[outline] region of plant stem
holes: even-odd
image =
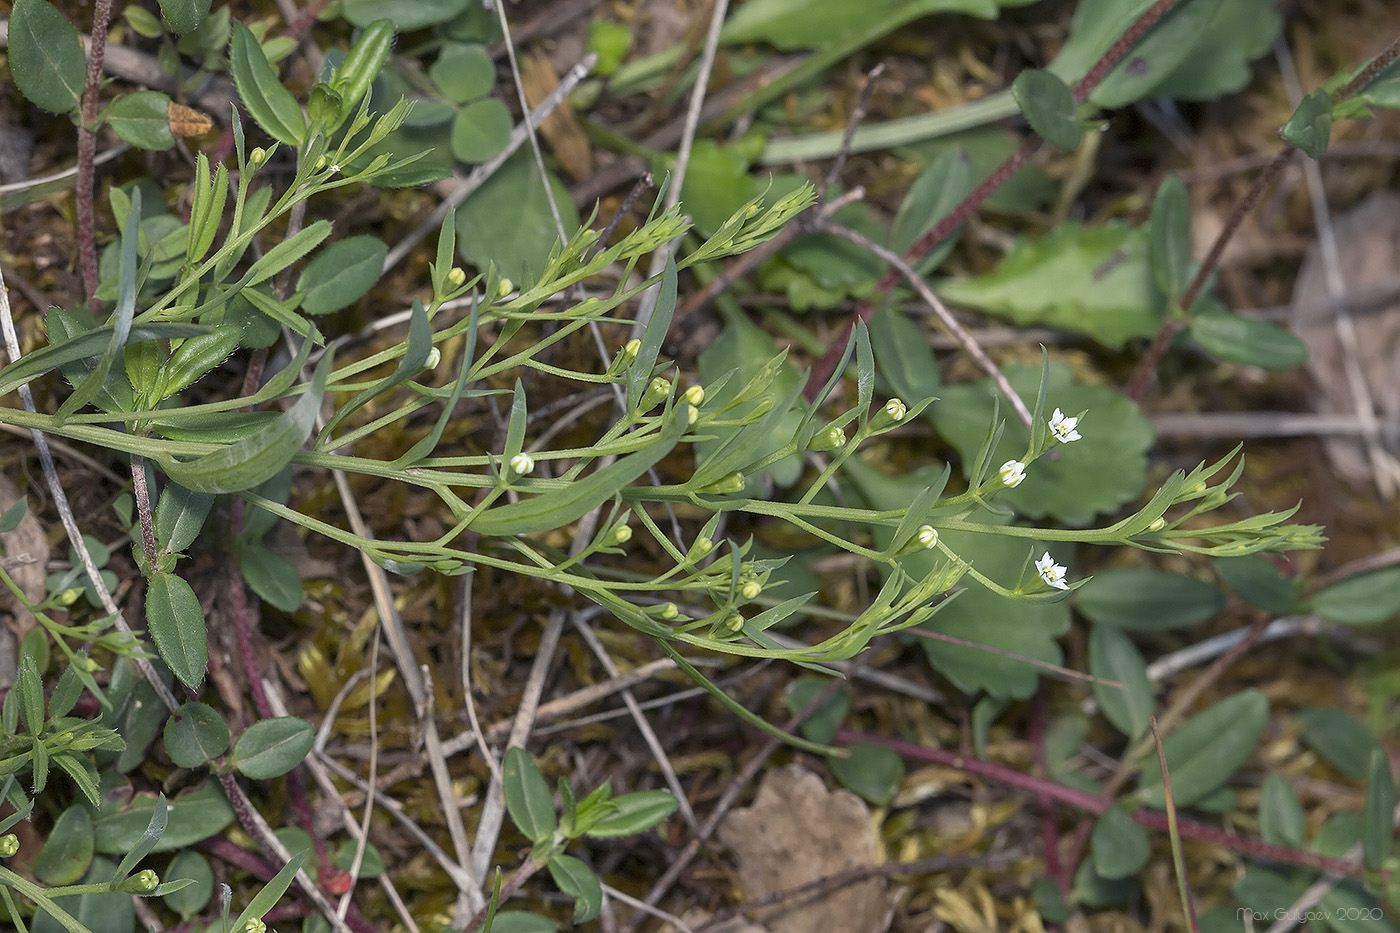
[[[94,192],[97,109],[106,39],[111,10],[111,0],[95,0],[93,22],[88,48],[86,80],[81,103],[81,121],[78,131],[78,172],[75,185],[80,267],[83,284],[84,297],[95,312],[99,306],[94,296],[98,285],[98,270],[95,233]]]

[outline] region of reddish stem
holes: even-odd
[[[106,38],[111,10],[111,0],[95,0],[92,30],[88,48],[86,80],[81,103],[81,120],[78,132],[78,161],[75,194],[79,243],[79,261],[85,298],[94,312],[100,307],[94,297],[98,284],[98,269],[95,234],[94,192],[97,109]]]
[[[844,729],[837,731],[836,740],[844,744],[873,743],[887,747],[906,758],[950,767],[1063,803],[1097,816],[1114,806],[1116,802],[1035,776],[957,753]],[[1268,843],[1261,840],[1236,835],[1202,824],[1178,818],[1178,830],[1181,836],[1195,839],[1248,856],[1301,866],[1348,877],[1362,877],[1368,872],[1363,864]],[[1166,814],[1154,810],[1136,809],[1129,814],[1134,821],[1148,828],[1165,831],[1169,828]]]

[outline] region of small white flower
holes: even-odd
[[[1015,460],[1009,460],[1002,465],[998,472],[998,477],[1005,487],[1012,488],[1018,486],[1025,478],[1025,464]]]
[[[916,537],[920,545],[927,549],[935,549],[939,541],[939,534],[937,530],[929,525],[923,525],[918,530]]]
[[[521,452],[515,455],[509,460],[509,466],[514,473],[521,476],[527,475],[533,471],[535,466],[535,461],[529,454]]]
[[[1054,588],[1062,590],[1069,590],[1069,586],[1065,581],[1066,568],[1062,565],[1056,564],[1047,550],[1041,559],[1035,562],[1037,573],[1046,584]]]
[[[1061,409],[1056,408],[1049,422],[1049,429],[1053,436],[1061,443],[1067,443],[1081,439],[1082,435],[1076,430],[1079,418],[1065,416]]]

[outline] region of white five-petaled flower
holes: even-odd
[[[1042,557],[1035,562],[1037,573],[1046,584],[1054,588],[1062,590],[1069,590],[1069,586],[1065,581],[1066,567],[1055,562],[1047,550]]]
[[[998,477],[1004,486],[1011,488],[1018,486],[1025,478],[1025,464],[1015,460],[1009,460],[1002,465],[998,472]]]
[[[1083,436],[1077,431],[1078,417],[1067,417],[1060,409],[1056,408],[1049,422],[1049,429],[1052,435],[1061,443],[1068,443],[1079,439]]]

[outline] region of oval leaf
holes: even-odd
[[[670,791],[655,790],[630,793],[612,799],[614,811],[587,830],[586,835],[593,838],[615,838],[632,835],[649,829],[669,817],[677,809],[678,801]]]
[[[305,313],[312,315],[322,315],[343,309],[364,296],[379,279],[387,253],[387,245],[374,236],[351,236],[330,245],[309,263],[298,278],[296,291],[304,293],[300,306]]]
[[[527,751],[517,746],[508,749],[503,766],[502,781],[504,797],[509,815],[519,830],[535,843],[551,837],[558,825],[550,788]]]
[[[435,62],[429,69],[429,75],[447,99],[459,103],[464,103],[487,95],[495,83],[496,69],[488,51],[484,45],[450,42],[444,45]]]
[[[1111,807],[1096,821],[1091,837],[1091,849],[1094,868],[1100,877],[1110,880],[1131,877],[1143,868],[1151,854],[1151,844],[1145,828],[1136,822],[1123,810],[1117,807]]]
[[[579,859],[563,854],[555,854],[548,859],[547,866],[551,876],[561,891],[575,900],[574,922],[584,923],[596,918],[601,908],[602,894],[600,882],[592,870]]]
[[[211,780],[192,791],[179,794],[169,802],[166,830],[154,848],[154,853],[186,848],[221,831],[233,821],[234,814],[221,788]],[[128,852],[138,844],[143,837],[157,803],[156,795],[139,794],[125,807],[120,796],[108,796],[103,799],[95,822],[97,850],[102,853],[116,854]]]
[[[1299,712],[1298,717],[1303,725],[1302,741],[1327,762],[1354,779],[1361,780],[1367,777],[1371,753],[1377,747],[1373,736],[1359,720],[1342,710],[1319,707],[1310,707]]]
[[[1149,265],[1155,284],[1161,292],[1175,299],[1181,294],[1191,273],[1191,240],[1189,199],[1184,185],[1177,175],[1168,175],[1160,185],[1152,207],[1149,225]]]
[[[1153,709],[1153,691],[1142,656],[1130,640],[1120,631],[1108,626],[1095,626],[1090,636],[1090,671],[1095,677],[1120,683],[1117,687],[1097,682],[1093,684],[1094,693],[1105,716],[1113,725],[1130,738],[1140,735],[1148,728]]]
[[[302,580],[297,570],[288,560],[258,544],[244,543],[239,552],[239,569],[248,585],[258,596],[277,609],[289,613],[295,612],[301,605],[303,597]]]
[[[494,158],[504,150],[510,141],[512,126],[512,120],[508,108],[500,101],[494,98],[485,98],[464,106],[454,120],[451,135],[451,148],[454,155],[463,162],[484,162]]]
[[[1021,112],[1033,130],[1053,146],[1063,150],[1075,150],[1083,137],[1083,128],[1077,120],[1077,103],[1073,92],[1064,81],[1048,71],[1036,69],[1027,69],[1019,74],[1012,84],[1012,94]]]
[[[1143,568],[1106,570],[1094,576],[1075,593],[1075,605],[1079,612],[1096,624],[1131,630],[1149,631],[1168,630],[1192,625],[1210,618],[1220,611],[1225,603],[1224,594],[1215,586],[1184,575]]]
[[[1283,575],[1275,564],[1262,555],[1245,555],[1247,556],[1218,558],[1215,563],[1215,570],[1220,579],[1244,600],[1271,613],[1282,615],[1293,611],[1297,598],[1296,586],[1293,581]]]
[[[284,87],[252,32],[243,23],[235,23],[229,50],[229,63],[239,95],[250,114],[268,135],[280,142],[296,147],[300,145],[306,134],[305,118],[294,96]]]
[[[198,598],[186,581],[172,573],[157,573],[150,579],[146,599],[147,623],[153,640],[162,659],[186,686],[197,687],[205,675],[208,659],[207,634],[204,616]]]
[[[851,753],[848,758],[830,757],[829,763],[834,774],[843,785],[876,806],[885,806],[893,799],[904,777],[904,765],[902,757],[886,746],[870,743],[856,743],[845,747]]]
[[[15,0],[9,21],[8,61],[16,86],[25,97],[41,108],[57,113],[65,113],[77,107],[85,82],[86,57],[79,33],[56,8],[44,0]]]
[[[1394,837],[1393,821],[1396,799],[1396,789],[1387,754],[1380,747],[1372,750],[1369,766],[1368,788],[1362,824],[1362,836],[1364,863],[1371,870],[1378,870],[1389,855]]]
[[[174,146],[175,140],[170,128],[169,117],[170,98],[165,94],[154,91],[139,91],[122,96],[110,108],[107,115],[108,123],[119,138],[132,145],[142,149],[162,151]]]
[[[212,869],[207,859],[201,853],[191,850],[185,850],[176,855],[163,877],[166,882],[188,880],[194,883],[163,895],[164,904],[187,920],[202,911],[212,898],[214,887],[214,879]]]
[[[179,35],[184,35],[197,29],[208,14],[212,0],[158,0],[164,18],[174,32]]]
[[[1261,835],[1270,843],[1298,848],[1302,846],[1305,836],[1305,815],[1297,796],[1286,779],[1277,773],[1271,773],[1266,778],[1261,788],[1260,810],[1259,814]]]
[[[1224,360],[1269,369],[1281,369],[1299,366],[1307,357],[1306,345],[1295,335],[1271,323],[1227,313],[1210,313],[1197,316],[1191,326],[1191,334],[1204,349]]]
[[[1400,613],[1400,567],[1391,567],[1349,577],[1324,589],[1312,601],[1312,608],[1315,613],[1330,622],[1355,626],[1371,626],[1387,621]]]
[[[1229,697],[1190,718],[1164,741],[1163,745],[1176,806],[1185,807],[1205,797],[1224,784],[1253,751],[1267,723],[1268,703],[1263,694],[1253,689]],[[1139,795],[1149,806],[1164,806],[1163,776],[1153,756],[1144,770]]]
[[[187,702],[167,720],[164,730],[164,738],[167,752],[176,765],[183,768],[194,768],[204,766],[227,750],[230,738],[229,730],[218,712],[203,703]]]
[[[240,772],[250,778],[260,780],[279,776],[288,772],[301,763],[310,751],[314,742],[315,734],[311,724],[297,717],[278,717],[256,722],[240,735],[233,748],[233,763]]]
[[[33,875],[50,886],[76,883],[88,869],[94,854],[95,839],[92,812],[88,806],[76,804],[65,809],[54,824],[32,867]]]

